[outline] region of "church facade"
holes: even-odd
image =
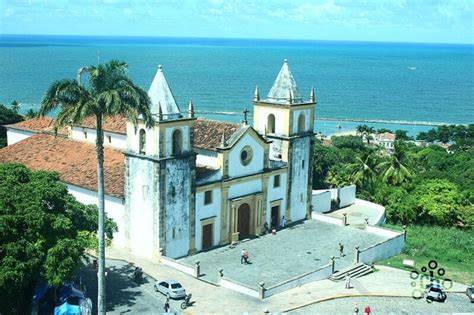
[[[222,245],[233,243],[262,233],[266,230],[309,218],[311,213],[313,132],[315,99],[313,90],[309,91],[307,101],[301,97],[297,85],[285,60],[270,91],[263,99],[257,87],[253,99],[253,126],[248,125],[246,109],[241,125],[195,118],[194,105],[190,102],[186,113],[181,112],[160,66],[148,92],[152,103],[151,110],[156,122],[155,127],[147,128],[141,120],[135,125],[120,117],[110,118],[104,125],[104,136],[107,154],[118,160],[116,166],[105,169],[106,189],[114,192],[122,201],[121,206],[114,206],[114,213],[108,213],[119,225],[118,245],[129,248],[134,254],[152,258],[162,255],[173,258],[181,257]],[[32,146],[41,141],[41,137],[53,137],[42,132],[32,132],[31,140],[19,126],[8,126],[9,147],[0,151],[0,162],[14,161],[32,163],[14,152],[21,151],[22,143]],[[79,126],[71,126],[64,132],[62,141],[77,142],[92,146],[95,139],[95,128],[92,120]],[[76,179],[63,180],[71,187],[93,190],[82,182],[70,183]],[[122,179],[113,183],[106,177],[119,176],[121,171]],[[21,140],[10,146],[15,141],[15,132],[21,133]],[[59,170],[62,179],[68,177],[65,170]],[[41,169],[41,163],[34,162],[31,167]],[[41,147],[34,151],[41,158]]]

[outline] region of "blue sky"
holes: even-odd
[[[128,36],[158,36],[301,39],[381,41],[460,43],[474,43],[474,0],[280,0],[137,0],[0,0],[0,33],[7,34],[107,35]]]

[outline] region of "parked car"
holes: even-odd
[[[446,300],[447,296],[445,292],[444,292],[439,284],[431,283],[426,286],[426,291],[425,293],[427,302],[429,302],[430,303],[434,301],[443,302]]]
[[[471,302],[472,303],[474,303],[474,286],[469,286],[471,287],[467,287],[466,291],[466,295],[467,295]]]
[[[170,298],[176,299],[183,298],[187,295],[185,290],[180,283],[175,280],[164,280],[166,281],[157,282],[154,284],[154,288],[156,292],[159,292]]]

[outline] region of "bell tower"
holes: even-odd
[[[195,200],[195,164],[196,156],[193,149],[194,131],[194,110],[191,102],[187,114],[183,116],[164,76],[162,67],[159,66],[148,92],[152,104],[150,109],[155,121],[154,127],[148,129],[140,118],[135,126],[131,121],[127,121],[127,148],[125,154],[125,234],[130,249],[137,255],[153,258],[163,255],[173,258],[182,257],[194,252]]]
[[[296,82],[289,68],[287,59],[285,59],[273,85],[265,99],[260,99],[260,90],[256,88],[253,101],[254,109],[254,129],[271,141],[269,159],[285,162],[288,166],[287,203],[285,216],[288,222],[297,221],[310,217],[311,211],[312,171],[314,136],[314,111],[315,103],[314,88],[310,91],[308,100],[304,100],[300,95]]]

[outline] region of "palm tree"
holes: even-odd
[[[368,145],[370,145],[370,140],[372,140],[373,139],[371,135],[375,133],[375,129],[372,127],[367,126],[369,125],[363,124],[365,125],[361,125],[357,126],[356,130],[356,134],[361,136],[366,139]]]
[[[376,156],[372,153],[364,153],[360,156],[357,156],[354,163],[347,166],[347,170],[349,173],[351,182],[362,188],[366,188],[370,191],[376,178],[377,161]]]
[[[406,144],[401,141],[394,141],[394,147],[393,154],[389,157],[387,161],[380,163],[379,167],[382,171],[384,181],[391,184],[395,185],[400,184],[407,180],[412,176],[407,166],[409,162],[408,160]]]
[[[30,119],[34,118],[38,116],[38,112],[37,112],[30,108],[25,114],[24,116],[26,119]]]
[[[16,100],[13,100],[13,102],[11,104],[12,109],[17,115],[19,111],[19,107],[20,107],[18,102]]]
[[[93,115],[96,120],[96,150],[97,158],[98,202],[99,213],[98,232],[99,245],[98,254],[99,265],[98,276],[98,314],[106,314],[105,291],[105,252],[104,221],[105,217],[104,204],[104,171],[103,167],[104,159],[103,134],[102,124],[105,117],[121,114],[136,124],[139,118],[143,120],[148,127],[152,127],[154,122],[150,112],[150,100],[147,93],[133,83],[127,75],[128,66],[125,62],[113,60],[108,63],[82,68],[78,72],[78,80],[66,79],[54,82],[49,88],[42,100],[39,115],[43,116],[59,107],[60,111],[55,122],[55,129],[61,126],[80,123],[86,117]],[[88,73],[89,83],[87,87],[80,84],[80,77],[84,72]]]

